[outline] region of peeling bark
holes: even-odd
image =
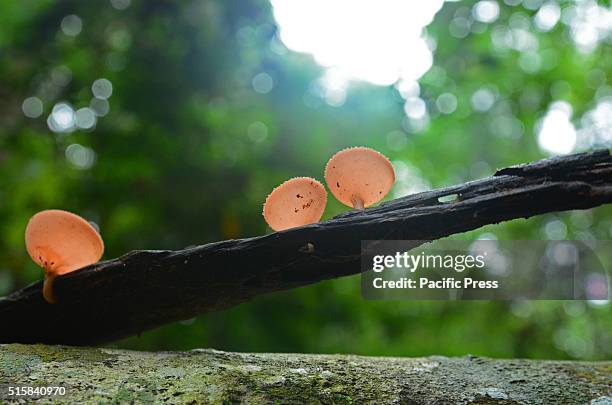
[[[400,198],[363,211],[351,211],[324,222],[258,237],[218,242],[179,251],[134,251],[119,258],[99,263],[57,278],[55,285],[56,304],[50,305],[43,300],[39,281],[0,300],[0,342],[87,344],[104,342],[134,334],[174,321],[191,318],[206,312],[222,310],[267,293],[295,288],[324,280],[355,274],[360,271],[360,241],[380,239],[432,240],[512,219],[529,217],[549,212],[590,208],[612,202],[612,157],[607,149],[595,152],[559,157],[503,169],[489,178]]]

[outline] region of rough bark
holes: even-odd
[[[612,202],[612,157],[607,149],[595,152],[554,158],[500,170],[490,178],[417,194],[394,200],[364,211],[351,211],[324,222],[258,237],[218,242],[179,251],[136,251],[57,278],[55,285],[57,304],[47,304],[42,298],[40,281],[0,300],[0,342],[87,344],[108,341],[147,330],[168,322],[191,318],[204,312],[222,310],[266,293],[294,288],[328,279],[350,275],[360,272],[360,240],[393,239],[419,240],[414,245],[506,220],[529,217],[543,213],[574,209],[585,209]]]
[[[309,403],[436,404],[608,404],[612,401],[610,385],[612,362],[574,362],[564,361],[504,360],[475,357],[450,358],[438,356],[419,358],[395,358],[331,355],[230,353],[213,350],[151,353],[95,348],[11,344],[0,346],[0,387],[5,385],[4,392],[0,391],[0,401],[6,398],[6,386],[61,386],[66,388],[66,397],[43,398],[39,403],[164,403],[268,403],[301,404]]]

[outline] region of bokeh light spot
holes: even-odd
[[[95,152],[90,148],[83,146],[79,144],[71,144],[66,148],[65,153],[66,158],[70,164],[76,168],[81,170],[85,170],[91,168],[95,162],[96,158]]]
[[[28,97],[23,101],[22,106],[22,110],[25,116],[29,118],[36,118],[43,114],[43,103],[39,98],[35,97]]]
[[[272,78],[269,74],[263,72],[254,76],[252,80],[252,86],[255,92],[262,94],[267,94],[272,90],[274,86],[274,82]]]
[[[53,108],[52,112],[47,119],[47,123],[50,130],[54,132],[70,132],[74,130],[75,122],[75,112],[73,108],[68,104],[64,102],[61,102],[56,104]]]
[[[108,114],[110,108],[109,105],[108,101],[105,99],[97,98],[93,98],[90,102],[90,107],[95,113],[98,117],[102,117]]]
[[[103,99],[107,99],[111,96],[113,91],[112,84],[109,80],[104,78],[101,78],[94,81],[91,88],[93,94],[96,98]]]
[[[546,238],[550,240],[562,240],[566,238],[567,234],[567,228],[564,222],[557,219],[552,220],[547,222],[544,227],[543,231]]]
[[[474,92],[470,100],[472,106],[475,111],[484,112],[489,110],[493,105],[495,101],[495,94],[490,89],[486,88],[481,88]]]
[[[482,0],[475,4],[472,10],[472,14],[475,19],[482,22],[487,23],[491,23],[495,21],[499,16],[500,9],[499,5],[496,1],[492,0]]]
[[[111,4],[115,9],[119,10],[123,10],[127,9],[130,5],[131,1],[129,0],[110,0]]]
[[[534,18],[535,25],[538,29],[545,32],[551,30],[557,23],[560,19],[561,15],[561,11],[559,5],[554,1],[549,1],[541,7]]]
[[[92,129],[95,125],[97,120],[95,112],[90,108],[82,108],[77,110],[75,114],[75,120],[76,126],[82,129]]]
[[[268,135],[268,127],[263,123],[259,121],[251,123],[248,127],[247,133],[249,138],[254,142],[257,143],[263,142],[267,137]]]
[[[68,36],[75,37],[81,32],[82,28],[82,22],[81,18],[76,15],[66,15],[62,20],[60,26],[63,33]]]
[[[457,100],[456,96],[451,93],[444,93],[439,96],[436,100],[436,105],[439,111],[444,114],[451,114],[456,110],[457,106]]]
[[[407,99],[405,103],[404,108],[406,115],[410,118],[417,119],[421,119],[427,114],[427,110],[425,102],[421,98],[417,97],[412,97]]]

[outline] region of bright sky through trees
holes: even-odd
[[[282,43],[292,50],[312,54],[317,63],[326,68],[320,80],[324,98],[329,105],[339,106],[344,103],[348,86],[351,81],[359,80],[382,86],[395,84],[405,100],[404,110],[412,128],[419,132],[427,127],[430,117],[429,107],[419,93],[418,80],[433,66],[436,41],[427,35],[425,28],[444,4],[443,0],[416,2],[397,0],[325,1],[293,2],[289,0],[271,0]],[[590,0],[579,0],[561,7],[557,1],[524,1],[526,8],[537,10],[530,22],[528,18],[520,29],[516,27],[516,20],[525,17],[523,13],[514,13],[504,18],[500,17],[500,2],[493,0],[481,0],[471,5],[471,14],[467,17],[456,16],[449,29],[454,36],[463,37],[469,35],[472,26],[479,23],[491,25],[493,30],[492,45],[496,49],[508,47],[522,54],[517,69],[523,69],[528,74],[537,74],[541,67],[540,44],[535,34],[539,31],[547,32],[554,28],[560,20],[567,26],[567,32],[577,50],[585,54],[593,52],[601,41],[609,37],[612,31],[612,9]],[[581,126],[572,122],[572,106],[567,100],[555,100],[544,116],[540,117],[534,129],[539,147],[548,154],[562,154],[589,147],[600,142],[592,126]],[[452,114],[460,102],[452,92],[446,92],[436,100],[435,105],[439,113]],[[470,102],[475,111],[487,111],[493,104],[494,98],[486,89],[475,92]],[[590,112],[582,121],[587,121],[597,114]],[[521,1],[505,0],[513,7]]]
[[[274,15],[279,25],[281,40],[291,49],[301,52],[311,53],[319,64],[329,68],[336,67],[338,74],[347,79],[363,80],[380,85],[389,85],[401,80],[414,81],[428,70],[432,63],[432,54],[422,33],[423,28],[431,22],[436,12],[441,8],[443,1],[414,2],[398,0],[366,1],[330,1],[319,0],[304,2],[295,2],[284,0],[273,0]]]

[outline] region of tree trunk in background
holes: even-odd
[[[424,404],[470,403],[483,404],[611,404],[612,362],[587,362],[490,359],[470,356],[459,358],[435,357],[413,358],[388,358],[339,355],[257,354],[230,353],[207,349],[188,352],[166,352],[152,353],[96,348],[80,348],[59,346],[9,344],[0,346],[0,402],[6,399],[7,386],[61,386],[67,388],[65,397],[45,397],[40,403],[158,403],[166,401],[172,403],[371,403]]]

